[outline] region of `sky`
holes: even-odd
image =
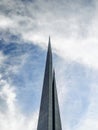
[[[42,90],[45,67],[47,49],[49,36],[51,37],[51,43],[53,55],[53,65],[55,69],[56,76],[56,80],[58,95],[60,110],[62,125],[62,130],[98,130],[98,76],[98,14],[97,16],[98,8],[98,0],[16,0],[0,0],[0,130],[36,130],[37,128],[39,110]]]

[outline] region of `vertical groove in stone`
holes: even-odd
[[[52,96],[53,104],[53,115],[52,113],[53,119],[53,130],[55,130],[55,95],[54,82],[54,70],[53,72],[53,80],[52,89],[53,95],[52,93],[53,98]]]
[[[54,118],[53,123],[53,130],[62,130],[61,123],[60,113],[59,108],[58,99],[57,95],[56,82],[55,77],[55,73],[53,70],[53,87],[52,85],[53,89],[53,107],[54,105],[53,110],[54,108],[53,113],[53,120]]]

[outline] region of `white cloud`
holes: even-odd
[[[0,27],[1,29],[5,29],[9,28],[13,26],[13,22],[10,18],[3,15],[0,15]]]
[[[8,83],[4,80],[1,79],[0,81],[0,85],[2,88],[0,92],[0,99],[3,99],[6,103],[7,104],[7,108],[4,113],[1,110],[0,113],[0,129],[5,130],[9,130],[7,129],[14,130],[18,130],[16,129],[21,130],[21,129],[28,130],[26,129],[31,130],[35,130],[37,125],[37,122],[38,112],[36,112],[32,113],[32,116],[27,117],[20,112],[22,111],[20,111],[18,106],[17,105],[16,95],[14,87],[11,87],[9,83]]]
[[[8,1],[4,0],[0,3],[2,4],[4,8],[2,8],[10,11],[7,15],[3,10],[0,17],[1,21],[0,26],[0,28],[6,30],[7,28],[11,32],[15,34],[21,35],[25,42],[26,41],[31,41],[45,48],[46,46],[49,35],[52,37],[52,43],[53,51],[60,56],[66,60],[70,60],[78,62],[92,68],[97,69],[98,69],[98,61],[97,63],[98,57],[98,19],[97,15],[98,9],[98,3],[93,3],[93,5],[88,4],[88,7],[84,2],[84,6],[82,5],[82,1],[77,2],[72,2],[71,0],[66,2],[65,0],[61,2],[59,1],[57,2],[53,1],[52,3],[47,1],[47,2],[43,0],[42,1],[38,0],[37,2],[31,3],[26,3],[26,4],[19,1],[15,2],[15,1],[11,2],[11,0]],[[0,129],[3,130],[22,130],[20,129],[29,130],[35,130],[36,126],[37,118],[37,113],[31,115],[33,116],[28,118],[24,115],[23,115],[17,106],[16,101],[16,96],[15,91],[9,84],[4,81],[0,81],[5,85],[0,93],[2,98],[6,101],[8,108],[8,110],[4,113],[0,113]],[[80,130],[94,129],[94,130],[98,129],[96,124],[98,120],[93,118],[89,113],[91,113],[92,109],[94,111],[94,107],[90,107],[84,118],[80,123],[77,129]],[[65,88],[65,84],[66,86],[64,77],[60,77],[58,76],[59,81],[57,82],[58,86],[62,86],[58,88],[58,89],[60,104],[64,102],[66,95],[67,89]],[[13,69],[9,68],[9,72],[11,69],[13,72],[17,72],[17,66],[14,66]],[[4,60],[2,54],[0,54],[0,65]],[[62,71],[63,71],[63,67],[61,72],[57,72],[60,74],[58,75],[64,75]],[[63,121],[63,128],[66,128],[67,124],[64,127],[65,121]],[[95,106],[96,105],[91,103],[91,104]],[[70,129],[69,127],[66,129]],[[92,114],[95,115],[94,113]]]
[[[98,125],[97,124],[98,120],[89,118],[85,119],[84,120],[80,125],[81,126],[76,129],[79,130],[94,130],[92,129],[97,130],[98,129]]]
[[[6,59],[7,57],[4,55],[3,54],[1,50],[0,52],[0,65],[2,65]]]
[[[7,73],[11,73],[15,74],[19,73],[19,71],[24,65],[25,64],[28,57],[28,56],[27,52],[26,54],[23,54],[17,57],[13,56],[14,57],[10,57],[10,64],[7,69]],[[16,62],[13,64],[14,59]]]
[[[98,19],[97,15],[98,5],[95,1],[88,3],[83,2],[79,1],[76,4],[71,1],[67,2],[62,0],[61,2],[57,1],[49,2],[47,3],[46,1],[42,0],[43,1],[38,1],[31,3],[26,3],[28,5],[24,5],[26,4],[22,2],[16,1],[18,2],[11,2],[10,0],[10,4],[9,8],[7,6],[8,3],[4,2],[2,2],[3,6],[9,9],[10,9],[14,12],[13,13],[9,13],[10,15],[6,16],[8,17],[2,16],[1,22],[1,26],[6,27],[4,28],[9,28],[12,33],[14,32],[20,34],[25,41],[32,41],[42,46],[47,46],[42,44],[48,44],[47,43],[48,36],[51,35],[52,37],[52,46],[56,53],[65,59],[65,60],[68,59],[76,61],[85,65],[93,68],[98,69],[98,65],[97,61],[98,53],[97,54],[98,46],[98,30]],[[89,4],[86,7],[85,4]],[[68,6],[69,8],[66,7]]]
[[[91,90],[89,94],[91,96],[89,97],[90,99],[88,108],[86,112],[82,117],[80,121],[76,126],[74,129],[79,130],[94,130],[92,129],[97,130],[98,128],[98,124],[97,126],[98,122],[97,124],[98,120],[98,103],[97,105],[98,97],[98,92],[97,83],[95,83],[95,81],[91,84],[90,88]]]

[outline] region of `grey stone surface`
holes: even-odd
[[[60,113],[59,108],[58,100],[56,86],[55,73],[54,71],[53,74],[53,83],[52,88],[53,86],[53,92],[52,90],[53,94],[53,130],[62,130],[61,123]]]
[[[45,72],[43,86],[41,101],[39,116],[38,125],[37,130],[61,130],[61,123],[59,109],[57,95],[55,80],[55,75],[53,74],[52,61],[52,53],[51,49],[50,38],[49,39],[48,50],[47,54],[46,63]]]

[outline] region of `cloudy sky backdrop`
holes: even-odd
[[[96,0],[0,0],[0,130],[36,130],[37,125],[41,94],[43,82],[44,73],[46,56],[49,35],[51,36],[51,40],[53,55],[53,60],[54,66],[56,73],[56,78],[58,93],[62,124],[62,130],[98,130],[98,1]]]

